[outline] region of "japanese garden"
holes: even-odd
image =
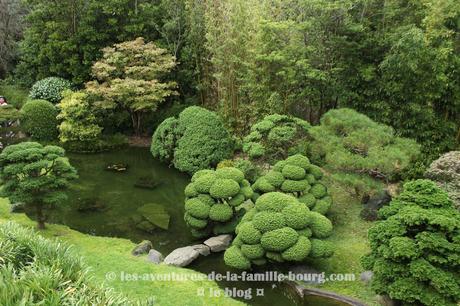
[[[167,0],[0,0],[0,305],[134,305],[253,305],[396,306],[401,305],[460,306],[460,2],[455,0]]]

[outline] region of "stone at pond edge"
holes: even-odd
[[[143,206],[137,209],[137,212],[144,217],[147,221],[160,228],[166,230],[169,228],[170,216],[167,211],[166,211],[162,205],[154,203],[150,203]]]
[[[373,272],[371,271],[365,271],[360,274],[360,280],[364,282],[366,285],[370,283],[373,277]]]
[[[24,212],[25,206],[25,204],[23,203],[14,203],[16,204],[11,204],[10,207],[10,212],[13,213],[20,213]]]
[[[221,235],[210,238],[203,242],[206,245],[210,248],[212,252],[220,252],[226,250],[229,246],[232,239],[231,235],[225,234],[227,235]]]
[[[391,299],[388,295],[377,295],[377,297],[376,299],[379,304],[379,305],[388,306],[394,306],[396,305],[395,301]]]
[[[207,256],[210,254],[210,248],[206,245],[202,244],[199,244],[195,245],[190,246],[200,253],[200,255]]]
[[[147,262],[148,261],[152,263],[158,264],[162,262],[163,260],[164,259],[162,254],[156,250],[155,249],[151,249],[148,254],[147,258]]]
[[[152,190],[158,187],[158,186],[162,183],[157,181],[152,177],[140,177],[134,185],[134,187],[145,189],[149,189]]]
[[[175,266],[180,267],[184,267],[188,265],[200,255],[200,253],[192,247],[191,246],[187,246],[187,247],[178,248],[173,251],[164,259],[164,263],[166,264]]]
[[[135,247],[132,252],[132,255],[137,256],[144,254],[147,254],[153,247],[153,246],[152,242],[148,240],[144,240]]]
[[[386,190],[385,190],[379,194],[376,195],[369,199],[364,203],[363,204],[363,208],[360,214],[361,218],[368,221],[373,221],[377,220],[378,214],[378,210],[389,203],[392,199],[388,191]]]

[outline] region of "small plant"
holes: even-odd
[[[30,100],[21,108],[21,125],[24,131],[36,140],[53,140],[57,138],[58,134],[58,120],[57,122],[58,109],[52,103],[45,100]]]
[[[191,182],[185,189],[185,214],[184,218],[187,224],[191,229],[193,236],[198,237],[205,237],[212,233],[216,234],[233,233],[239,221],[245,210],[242,206],[244,202],[252,197],[253,192],[248,181],[244,177],[243,172],[238,169],[231,167],[224,167],[216,170],[201,170],[195,173],[192,177]]]
[[[34,85],[33,85],[29,94],[29,98],[32,99],[46,100],[54,104],[59,103],[63,97],[62,94],[63,91],[68,90],[72,88],[71,82],[62,78],[56,77],[49,77],[36,82]]]
[[[460,276],[458,268],[460,264],[460,214],[454,207],[446,192],[439,188],[434,182],[427,180],[418,180],[409,182],[404,185],[404,191],[387,206],[380,209],[379,215],[382,220],[377,222],[368,232],[370,243],[371,253],[362,258],[363,267],[373,271],[372,288],[379,294],[388,294],[392,299],[413,305],[455,305],[460,299]]]
[[[278,192],[270,192],[258,197],[254,207],[245,214],[236,230],[237,235],[234,240],[231,247],[227,249],[224,255],[225,263],[235,269],[250,269],[252,265],[264,265],[267,261],[278,262],[301,262],[308,258],[323,258],[331,256],[333,252],[332,244],[323,240],[332,233],[332,223],[324,216],[316,212],[310,211],[308,207],[300,202],[293,196]]]
[[[321,181],[323,175],[322,171],[318,166],[311,164],[308,158],[300,154],[296,154],[291,156],[284,160],[277,162],[270,171],[256,181],[252,186],[255,193],[254,201],[261,194],[277,191],[293,195],[298,198],[299,201],[304,204],[313,211],[325,215],[332,204],[332,198],[329,194],[327,188]]]

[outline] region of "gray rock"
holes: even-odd
[[[365,284],[369,284],[373,277],[373,272],[368,270],[369,271],[365,271],[360,274],[360,278]]]
[[[137,256],[141,255],[146,254],[153,248],[152,242],[147,240],[144,240],[135,247],[132,252],[132,255]]]
[[[155,249],[151,249],[148,254],[147,259],[148,261],[153,263],[158,264],[162,262],[164,258],[162,254],[156,250]]]
[[[201,254],[199,255],[208,256],[210,253],[210,249],[207,245],[201,244],[197,244],[199,245],[192,245],[191,247],[193,248]]]
[[[232,239],[232,235],[224,234],[226,235],[221,235],[210,238],[203,242],[206,245],[210,248],[212,252],[220,252],[226,250],[229,246]]]
[[[192,247],[190,246],[186,246],[188,247],[184,247],[176,249],[172,252],[164,259],[164,263],[170,265],[181,267],[184,267],[188,265],[200,255],[200,253]]]
[[[10,212],[13,213],[20,213],[24,212],[25,204],[23,203],[14,203],[16,204],[11,204],[10,207]]]
[[[368,221],[373,221],[377,220],[378,216],[378,210],[384,206],[389,204],[390,203],[392,199],[388,191],[384,189],[381,193],[374,196],[370,198],[364,199],[363,200],[363,209],[360,214],[361,218]]]
[[[394,306],[396,305],[395,301],[391,299],[388,295],[377,295],[377,297],[376,299],[379,304],[385,306]]]

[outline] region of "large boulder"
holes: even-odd
[[[204,240],[204,244],[208,246],[212,252],[220,252],[225,250],[229,247],[232,240],[232,236],[228,234],[224,234],[226,235],[221,235],[213,237],[210,238],[205,241]]]
[[[152,242],[148,240],[144,240],[135,247],[132,251],[132,255],[137,256],[141,255],[146,254],[153,248]]]
[[[389,204],[391,202],[392,198],[390,194],[387,190],[385,190],[380,193],[363,201],[363,208],[360,214],[361,218],[368,221],[373,221],[377,220],[378,216],[378,210],[384,206]]]
[[[191,246],[188,246],[176,249],[169,254],[164,260],[164,264],[171,265],[179,267],[184,267],[188,265],[200,255],[200,254],[196,249]]]
[[[162,262],[164,258],[162,254],[156,250],[155,249],[151,249],[148,254],[147,259],[148,261],[153,263],[158,264]]]

